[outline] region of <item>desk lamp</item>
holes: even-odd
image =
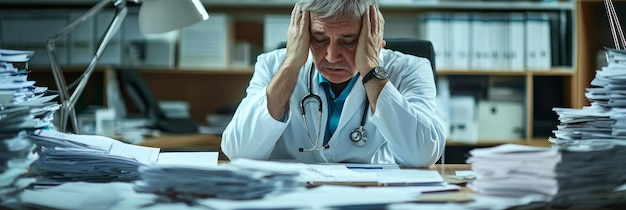
[[[139,24],[141,33],[145,34],[156,33],[161,33],[174,30],[200,22],[209,18],[207,11],[199,0],[102,0],[81,16],[49,38],[47,44],[47,50],[56,84],[59,92],[59,96],[61,103],[60,116],[58,128],[60,132],[67,132],[67,124],[69,119],[73,125],[74,132],[79,133],[77,118],[74,107],[78,99],[85,87],[95,67],[105,48],[113,36],[116,34],[127,14],[126,1],[133,2],[141,5],[139,13]],[[105,33],[101,35],[101,41],[98,46],[95,53],[86,69],[81,76],[69,85],[67,85],[55,51],[56,42],[66,36],[88,20],[91,19],[112,3],[117,9],[113,19]],[[72,92],[69,91],[74,88]]]

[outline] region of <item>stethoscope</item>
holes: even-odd
[[[320,141],[321,131],[322,129],[321,124],[323,111],[322,110],[322,101],[319,95],[313,94],[312,90],[314,71],[314,66],[312,64],[309,72],[308,85],[308,94],[304,96],[301,100],[300,106],[305,128],[308,138],[308,139],[312,146],[311,148],[299,148],[298,152],[306,152],[317,151],[327,149],[330,147],[328,143],[318,148],[318,145]],[[367,136],[367,132],[364,128],[366,118],[369,106],[368,100],[366,98],[365,103],[366,101],[365,107],[360,124],[360,126],[352,130],[349,137],[352,143],[358,146],[362,146],[366,144],[368,138]],[[320,128],[317,133],[316,139],[314,142],[311,135],[309,127],[307,122],[306,117],[305,105],[309,103],[317,103],[319,108],[318,111],[319,113],[318,128]]]

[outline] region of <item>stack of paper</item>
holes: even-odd
[[[33,56],[33,51],[23,51],[0,49],[0,133],[15,133],[20,131],[43,127],[51,126],[52,117],[54,112],[60,108],[60,105],[55,102],[48,102],[56,97],[56,95],[45,96],[46,87],[38,87],[34,86],[35,82],[27,80],[28,68],[28,60]]]
[[[141,176],[141,180],[136,183],[135,190],[139,192],[154,193],[165,197],[181,199],[213,198],[243,200],[246,199],[254,199],[305,189],[305,182],[298,180],[299,175],[302,168],[299,164],[291,165],[283,163],[242,159],[238,159],[227,164],[211,167],[201,167],[168,165],[170,166],[160,165],[144,166],[140,167]]]
[[[558,187],[556,176],[555,167],[560,162],[561,157],[557,150],[548,148],[532,147],[522,145],[510,144],[505,144],[495,147],[470,150],[471,157],[466,161],[472,165],[472,169],[476,174],[476,179],[470,182],[468,186],[475,191],[482,194],[491,195],[497,194],[518,197],[528,194],[541,194],[547,200],[556,194]]]
[[[626,162],[626,146],[614,144],[607,141],[590,141],[582,143],[550,148],[508,144],[489,148],[475,149],[469,152],[472,156],[467,160],[478,177],[467,185],[479,194],[518,197],[533,195],[541,196],[543,201],[550,203],[550,207],[567,208],[596,208],[626,202],[626,190],[622,189],[626,179],[626,168],[623,167]]]
[[[36,176],[38,184],[59,184],[70,181],[102,182],[123,181],[131,181],[139,179],[139,174],[138,170],[139,166],[156,163],[159,153],[159,149],[127,144],[108,137],[93,135],[79,135],[63,133],[47,130],[38,130],[28,137],[34,142],[42,148],[36,152],[40,155],[38,160],[34,162],[31,168],[32,175]]]
[[[597,71],[596,76],[590,84],[597,87],[587,88],[586,96],[589,100],[592,106],[583,107],[583,109],[556,108],[552,109],[559,115],[560,124],[554,132],[556,138],[549,139],[556,144],[565,144],[580,140],[606,139],[609,140],[626,140],[626,51],[608,49],[606,52],[608,65]]]
[[[28,66],[28,62],[33,53],[32,51],[20,51],[0,49],[0,206],[4,205],[12,200],[14,194],[25,187],[30,183],[29,179],[22,178],[22,175],[26,174],[31,164],[38,158],[34,152],[35,146],[27,137],[27,131],[37,128],[44,127],[51,124],[53,112],[60,107],[52,104],[43,107],[44,101],[40,100],[47,88],[33,87],[34,81],[27,81]]]
[[[617,204],[622,204],[626,202],[626,160],[626,142],[616,142],[613,140],[593,140],[585,142],[580,142],[566,146],[559,146],[562,157],[561,163],[559,163],[556,170],[558,175],[559,190],[557,194],[551,199],[555,207],[570,208],[590,208],[605,207]]]
[[[29,166],[37,159],[37,155],[32,152],[35,147],[25,136],[25,132],[20,132],[18,133],[0,133],[0,206],[4,205],[7,200],[8,202],[12,196],[20,190],[26,187],[28,183],[24,183],[21,178],[23,174],[27,174]]]

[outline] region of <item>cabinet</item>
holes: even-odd
[[[552,112],[552,107],[580,107],[584,102],[584,88],[582,84],[589,84],[591,67],[596,56],[592,49],[598,49],[597,32],[583,25],[592,25],[597,26],[601,19],[598,15],[603,7],[601,1],[560,1],[549,3],[542,3],[534,1],[499,2],[485,1],[443,1],[426,3],[399,1],[381,1],[380,6],[386,20],[386,38],[410,37],[420,37],[422,33],[418,16],[432,12],[455,13],[494,13],[505,14],[513,12],[523,13],[530,12],[540,12],[557,13],[571,24],[565,35],[573,35],[571,42],[566,43],[570,50],[563,53],[572,60],[576,61],[574,65],[557,66],[548,69],[512,71],[507,69],[495,68],[487,70],[468,69],[463,71],[449,68],[437,69],[437,77],[461,78],[474,77],[492,84],[497,81],[510,81],[523,89],[523,110],[524,126],[522,138],[513,142],[522,144],[549,145],[547,138],[556,127],[557,115]],[[235,107],[245,94],[245,89],[252,74],[252,67],[228,67],[224,69],[193,69],[146,67],[138,67],[159,100],[181,100],[190,101],[192,118],[203,123],[207,114],[216,112],[225,107]],[[226,13],[231,19],[231,41],[249,43],[253,48],[264,49],[264,17],[269,14],[289,15],[295,0],[268,0],[232,1],[202,0],[209,13]],[[52,4],[45,1],[30,1],[30,4],[15,0],[0,2],[0,6],[4,9],[17,8],[21,9],[36,8],[56,9],[71,8],[87,8],[98,1],[82,1],[78,4],[70,0]],[[98,71],[90,83],[91,89],[83,94],[93,99],[86,104],[102,103],[102,83],[93,81],[103,78],[103,71]],[[42,82],[37,84],[55,87],[51,75],[46,67],[35,67],[33,79]],[[504,141],[494,141],[484,142],[479,140],[474,146],[486,146],[504,143]],[[68,74],[76,76],[81,72],[69,70]],[[463,144],[449,142],[450,146],[467,146]],[[176,83],[172,89],[171,83]]]

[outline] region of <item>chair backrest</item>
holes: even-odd
[[[426,58],[430,61],[433,72],[433,75],[436,75],[435,55],[434,48],[431,42],[427,40],[423,40],[412,38],[394,38],[392,39],[385,39],[386,43],[385,49],[388,49],[398,51],[403,53],[417,56]]]
[[[435,55],[434,48],[431,42],[427,40],[423,40],[414,38],[392,38],[390,39],[385,39],[386,43],[385,49],[388,49],[398,51],[403,53],[412,55],[426,58],[430,61],[434,77],[436,74]],[[278,43],[277,49],[284,48],[286,47],[286,42]]]

